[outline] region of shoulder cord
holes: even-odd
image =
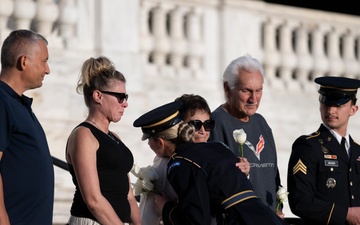
[[[182,159],[189,162],[197,167],[204,173],[206,177],[208,176],[206,171],[198,164],[190,159],[182,156],[174,155],[176,156],[171,157],[173,158]]]

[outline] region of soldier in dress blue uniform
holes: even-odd
[[[134,127],[141,127],[143,132],[143,140],[148,138],[148,144],[156,154],[171,157],[167,169],[167,176],[178,197],[178,202],[166,201],[165,198],[158,196],[155,201],[160,210],[162,210],[163,221],[165,225],[189,225],[193,224],[202,225],[210,225],[212,215],[217,215],[218,219],[218,224],[239,225],[258,225],[262,224],[271,225],[277,225],[286,224],[283,220],[276,215],[270,208],[264,205],[254,193],[250,183],[245,174],[240,171],[236,166],[238,159],[226,146],[218,142],[198,143],[192,142],[192,138],[195,132],[195,128],[192,124],[184,123],[179,116],[179,110],[182,104],[181,102],[177,101],[159,107],[143,115],[134,122]]]
[[[288,167],[288,178],[289,204],[291,209],[294,214],[302,218],[302,224],[311,225],[331,224],[335,225],[356,224],[360,224],[360,146],[352,138],[349,134],[347,129],[349,118],[357,112],[356,97],[357,90],[360,86],[360,81],[353,79],[342,77],[320,77],[315,79],[315,83],[320,84],[319,95],[321,117],[323,122],[317,132],[299,137],[293,144]]]

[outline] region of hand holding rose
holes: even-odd
[[[236,167],[237,167],[247,176],[249,175],[250,169],[250,164],[247,159],[248,158],[243,157],[239,157],[239,161],[241,162],[236,163]]]

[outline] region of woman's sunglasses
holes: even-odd
[[[125,100],[127,101],[129,96],[127,95],[129,94],[124,93],[112,92],[108,91],[104,91],[98,90],[102,93],[106,94],[111,95],[117,98],[117,99],[120,104],[123,103],[124,99]]]
[[[215,121],[211,119],[210,120],[206,120],[203,122],[199,120],[192,120],[187,123],[194,125],[192,126],[194,126],[196,131],[199,131],[203,125],[204,129],[204,130],[209,132],[210,131],[214,128],[215,124]]]

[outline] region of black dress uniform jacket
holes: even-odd
[[[346,224],[346,219],[348,207],[360,206],[360,147],[350,136],[350,160],[345,149],[343,149],[337,140],[325,126],[321,125],[318,131],[308,136],[301,136],[295,141],[293,145],[288,167],[288,178],[289,204],[292,212],[302,218],[302,223],[308,225],[316,224],[317,225],[326,224],[341,225]]]
[[[223,215],[225,218],[222,224],[253,225],[268,224],[266,225],[286,224],[283,220],[278,217],[271,209],[266,206],[253,194],[251,184],[244,174],[234,165],[239,159],[224,145],[217,142],[210,142],[208,143],[187,143],[177,147],[176,152],[172,157],[168,164],[168,178],[171,184],[178,196],[178,202],[167,202],[163,209],[163,220],[165,225],[171,224],[182,225],[196,224],[199,225],[209,225],[211,220],[211,215]]]

